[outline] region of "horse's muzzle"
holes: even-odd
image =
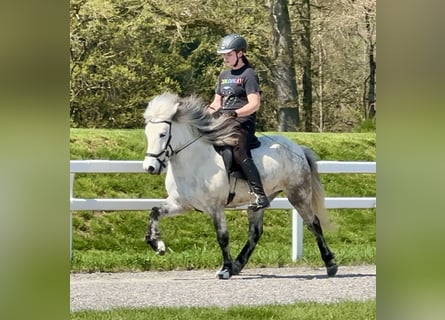
[[[143,166],[144,171],[150,174],[154,175],[156,174],[160,174],[161,169],[162,168],[158,167],[157,159],[150,158],[146,158],[144,161]]]
[[[155,172],[155,168],[152,166],[150,166],[147,168],[147,172],[151,174],[154,174]]]

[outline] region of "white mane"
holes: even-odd
[[[155,97],[150,101],[144,113],[145,123],[149,122],[151,120],[171,120],[176,112],[177,110],[175,106],[179,101],[180,99],[177,94],[170,93],[166,93],[162,94]]]

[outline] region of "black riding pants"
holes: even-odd
[[[239,165],[246,159],[251,157],[250,146],[253,140],[256,139],[255,134],[255,123],[249,119],[237,118],[229,119],[227,121],[236,121],[237,124],[235,128],[235,134],[237,138],[237,144],[232,148],[233,152],[234,161]]]

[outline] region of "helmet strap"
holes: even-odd
[[[238,66],[240,58],[239,59],[238,52],[240,51],[237,51],[236,54],[237,59],[236,62],[233,67],[237,68],[236,67]]]
[[[237,67],[238,63],[239,63],[239,59],[237,55],[237,59],[236,62],[233,67]]]

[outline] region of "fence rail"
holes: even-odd
[[[130,210],[148,210],[163,203],[163,199],[108,199],[104,198],[90,199],[77,198],[73,197],[75,173],[145,173],[142,166],[142,161],[114,160],[70,160],[70,219],[72,218],[72,211],[85,210],[100,210],[107,211]],[[292,210],[292,260],[295,261],[303,255],[303,222],[297,211],[294,209],[286,198],[275,198],[271,203],[270,209],[287,209]],[[318,161],[318,169],[320,173],[333,173],[337,174],[346,173],[376,174],[376,162],[342,161]],[[376,197],[325,197],[325,205],[327,209],[342,208],[372,208],[376,207]],[[72,224],[70,220],[70,257],[72,254]],[[232,209],[243,209],[247,206],[245,206]]]

